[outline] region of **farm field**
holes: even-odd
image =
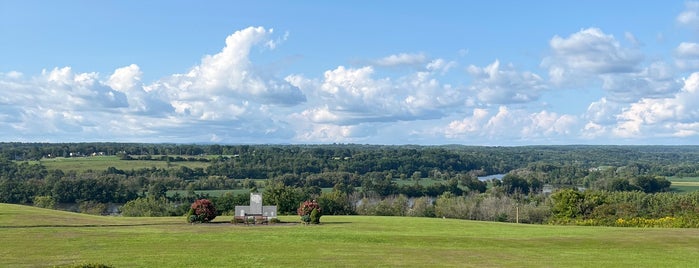
[[[668,180],[672,182],[669,190],[677,192],[688,192],[699,191],[699,177],[669,177]]]
[[[140,218],[95,216],[43,209],[18,205],[0,204],[0,256],[0,267],[41,267],[89,262],[106,264],[118,267],[223,267],[242,266],[291,267],[310,266],[391,267],[395,266],[428,267],[693,267],[699,258],[699,229],[655,229],[530,225],[429,218],[352,216],[323,216],[321,225],[309,226],[298,224],[276,224],[257,226],[233,225],[227,222],[229,217],[219,216],[213,224],[186,224],[183,217]],[[285,216],[282,221],[296,222],[297,216]]]
[[[150,168],[154,167],[159,168],[178,168],[182,166],[185,166],[192,169],[197,167],[206,168],[210,163],[196,161],[192,162],[183,161],[175,162],[171,162],[169,167],[167,161],[135,160],[121,160],[116,156],[94,156],[92,157],[79,157],[65,158],[61,157],[53,158],[45,158],[39,161],[30,161],[30,163],[40,163],[48,169],[58,169],[66,172],[73,171],[80,172],[90,170],[103,171],[110,167],[113,167],[122,170],[133,170],[145,168]]]

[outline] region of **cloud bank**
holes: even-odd
[[[498,145],[591,143],[596,144],[637,143],[646,144],[680,139],[680,143],[693,143],[699,136],[699,72],[693,72],[699,65],[699,45],[690,39],[674,45],[667,58],[648,57],[643,50],[643,41],[630,32],[619,33],[626,44],[602,29],[593,27],[552,36],[543,50],[538,69],[526,70],[509,61],[496,58],[481,66],[467,62],[463,54],[457,59],[431,57],[422,52],[403,52],[362,61],[361,65],[338,63],[319,73],[296,73],[292,66],[282,72],[257,64],[250,53],[263,54],[283,48],[285,42],[294,42],[293,34],[277,35],[274,30],[262,27],[248,27],[228,35],[217,53],[203,56],[193,67],[152,81],[143,81],[144,73],[137,63],[117,67],[109,74],[76,71],[69,67],[57,67],[32,75],[13,71],[0,74],[0,125],[3,129],[0,139],[8,141],[117,141],[162,142],[275,143],[340,143],[429,144],[494,144]],[[552,107],[549,102],[559,94],[578,91],[589,93],[597,98],[580,111]],[[691,1],[675,20],[678,25],[695,30],[699,5]]]

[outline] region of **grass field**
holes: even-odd
[[[229,217],[219,217],[220,223],[189,225],[181,217],[147,218],[112,217],[94,216],[15,205],[0,204],[0,267],[41,267],[89,262],[95,262],[121,267],[254,267],[390,267],[399,266],[422,267],[694,267],[699,261],[699,229],[654,229],[525,225],[430,218],[343,216],[324,216],[319,226],[306,226],[299,224],[275,224],[259,226],[233,225],[223,221]],[[281,217],[286,221],[295,221],[297,217]]]
[[[699,191],[699,177],[669,177],[668,180],[671,181],[671,185],[670,190],[676,192],[688,192]]]
[[[74,171],[84,171],[89,169],[94,170],[105,170],[110,167],[114,167],[121,170],[135,170],[145,168],[150,168],[154,167],[159,168],[177,168],[184,166],[191,168],[201,167],[205,168],[210,164],[205,162],[188,162],[184,161],[178,162],[171,162],[170,165],[165,161],[135,160],[121,160],[116,156],[97,156],[93,157],[81,157],[65,158],[61,157],[53,158],[45,158],[39,161],[31,161],[30,163],[40,163],[47,167],[47,169],[57,169],[65,171],[63,172]]]
[[[233,189],[229,190],[195,190],[194,192],[197,194],[207,194],[212,197],[219,197],[227,193],[232,193],[235,195],[243,194],[247,194],[251,191],[248,189]],[[169,197],[170,197],[176,194],[180,194],[182,196],[186,196],[187,194],[187,190],[170,190],[166,192]]]

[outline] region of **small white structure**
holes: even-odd
[[[277,214],[277,206],[262,206],[262,195],[259,193],[250,193],[250,206],[235,206],[235,216],[262,216],[270,218],[276,218]]]

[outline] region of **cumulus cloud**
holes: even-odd
[[[565,114],[561,115],[549,111],[531,112],[521,109],[512,109],[505,106],[500,106],[495,114],[491,114],[489,110],[478,108],[474,109],[472,115],[461,120],[456,120],[449,123],[444,130],[444,134],[447,138],[454,139],[484,138],[488,140],[507,139],[518,139],[531,141],[535,141],[553,139],[563,139],[578,134],[577,128],[578,118],[574,116]]]
[[[542,92],[547,88],[545,81],[536,74],[529,72],[518,72],[510,65],[506,66],[502,68],[499,61],[497,60],[491,64],[482,68],[472,65],[467,68],[468,73],[473,77],[471,89],[476,95],[479,101],[486,103],[493,104],[525,103],[537,100]]]
[[[681,87],[681,82],[674,78],[675,72],[671,66],[662,62],[655,62],[637,72],[632,73],[612,74],[599,75],[602,80],[602,89],[606,90],[610,93],[609,97],[617,101],[626,102],[634,102],[641,98],[660,98],[670,96],[678,91]]]
[[[475,108],[471,116],[459,121],[460,120],[450,122],[445,131],[446,136],[451,137],[457,137],[464,134],[471,133],[476,133],[480,131],[485,124],[488,117],[489,113],[487,109]]]
[[[54,133],[72,133],[85,132],[89,133],[95,131],[105,118],[110,118],[112,113],[117,113],[128,106],[125,94],[112,88],[100,81],[98,73],[74,73],[71,67],[63,67],[50,70],[43,70],[40,75],[29,78],[25,78],[17,73],[12,73],[0,76],[0,89],[1,93],[0,102],[4,105],[0,112],[0,116],[13,119],[6,122],[12,131],[28,138],[37,135],[46,135]]]
[[[356,142],[367,136],[367,134],[362,132],[363,129],[359,126],[355,125],[351,126],[344,125],[322,124],[314,124],[306,128],[302,128],[302,130],[297,133],[295,139],[306,142],[314,143],[343,142]]]
[[[621,46],[614,36],[606,34],[597,28],[588,28],[573,34],[566,38],[557,35],[552,38],[549,43],[552,55],[545,58],[542,62],[542,66],[548,68],[551,81],[558,83],[566,82],[581,75],[598,74],[621,73],[633,72],[637,66],[643,59],[642,53],[634,49]]]
[[[250,27],[242,30],[237,31],[226,38],[225,47],[217,54],[204,56],[200,64],[195,66],[187,74],[176,74],[163,79],[148,87],[147,91],[159,91],[166,96],[178,114],[196,117],[202,120],[221,120],[227,118],[239,119],[252,104],[265,105],[296,105],[305,101],[305,97],[299,89],[286,81],[265,75],[256,71],[249,59],[250,50],[256,45],[266,44],[270,48],[275,47],[265,43],[273,32],[262,27]]]
[[[157,141],[195,140],[226,139],[241,141],[245,137],[260,137],[289,139],[294,136],[283,116],[287,108],[305,101],[305,97],[297,87],[254,66],[249,58],[250,51],[257,46],[266,49],[273,49],[287,37],[272,39],[273,30],[260,27],[251,27],[235,32],[227,37],[225,46],[219,53],[204,56],[200,63],[183,74],[174,74],[148,84],[142,81],[143,74],[138,65],[134,64],[119,68],[105,78],[94,72],[76,73],[69,67],[44,70],[39,76],[28,78],[17,72],[0,73],[0,102],[4,107],[0,111],[0,118],[4,118],[5,125],[26,137],[42,140],[47,140],[41,137],[55,134],[79,132],[84,137],[119,137],[121,138],[151,136]]]
[[[621,112],[621,104],[619,103],[607,100],[607,98],[603,97],[599,101],[593,102],[589,105],[585,114],[584,117],[586,119],[591,123],[598,125],[602,124],[607,125],[612,124],[616,122],[616,115]]]
[[[649,98],[644,98],[626,107],[622,111],[617,117],[618,122],[612,132],[616,136],[628,138],[649,137],[682,136],[696,135],[698,130],[696,122],[699,122],[699,73],[692,73],[689,77],[684,80],[684,84],[681,90],[672,97],[655,99]]]
[[[348,68],[340,66],[335,69],[326,71],[323,79],[315,89],[314,96],[318,96],[322,105],[318,107],[310,107],[298,114],[313,122],[326,124],[351,125],[366,122],[393,122],[403,120],[414,120],[442,117],[440,109],[454,105],[458,94],[451,86],[442,84],[432,77],[432,73],[426,72],[416,72],[396,79],[386,78],[375,78],[375,70],[371,65],[359,68]],[[296,84],[314,85],[299,77],[290,77]]]
[[[124,94],[127,98],[129,110],[132,112],[153,115],[164,115],[173,111],[172,105],[155,94],[151,94],[145,90],[148,88],[141,82],[142,73],[139,66],[135,64],[131,64],[131,65],[116,69],[106,82],[105,84],[116,91]]]

